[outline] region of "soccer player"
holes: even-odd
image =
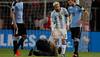
[[[61,50],[62,50],[60,54],[62,54],[62,56],[66,56],[63,54],[65,54],[66,46],[66,42],[67,36],[66,38],[67,34],[66,35],[67,31],[66,29],[68,24],[67,21],[69,19],[69,15],[67,9],[62,7],[60,7],[60,3],[58,2],[54,2],[53,5],[54,9],[51,13],[51,26],[52,34],[54,41],[54,42],[57,47],[57,48],[61,48]]]
[[[73,57],[79,57],[78,52],[79,41],[81,33],[81,20],[82,22],[81,17],[83,12],[86,13],[88,12],[83,9],[85,8],[83,8],[77,4],[76,5],[76,0],[68,0],[68,2],[67,0],[68,4],[67,8],[69,13],[72,17],[70,25],[70,29],[73,41],[74,41],[74,50],[75,48],[73,55]]]
[[[11,8],[11,16],[13,21],[14,21],[12,22],[14,26],[14,30],[16,31],[14,32],[14,40],[13,41],[14,48],[13,51],[14,51],[14,53],[17,56],[21,55],[18,52],[19,47],[21,45],[22,48],[23,49],[23,43],[26,38],[26,30],[24,25],[24,20],[23,20],[23,2],[21,0],[16,0],[12,3],[12,8]],[[19,39],[19,38],[21,38]],[[18,53],[18,54],[17,53]]]

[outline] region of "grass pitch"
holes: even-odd
[[[15,57],[13,54],[13,53],[12,49],[3,49],[5,48],[2,49],[1,47],[0,52],[0,57]],[[79,52],[79,57],[100,57],[100,52]],[[22,55],[17,57],[45,57],[43,56],[33,56],[35,55],[31,56],[28,56],[28,54],[29,50],[20,50],[21,54]],[[66,52],[66,57],[72,57],[72,52]],[[49,56],[44,56],[47,57],[51,57]],[[57,56],[60,57],[62,56]]]

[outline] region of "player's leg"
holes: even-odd
[[[33,54],[33,47],[29,52],[28,56],[32,56]]]
[[[52,30],[52,35],[53,41],[56,46],[58,45],[57,42],[58,42],[58,38],[60,38],[59,35],[60,34],[58,30],[56,28],[53,32]]]
[[[14,55],[16,55],[17,49],[18,40],[17,29],[15,29],[13,23],[11,26],[13,33],[13,49]]]
[[[26,27],[25,29],[24,24],[20,24],[19,23],[18,28],[19,26],[18,35],[21,36],[19,41],[18,44],[18,49],[21,45],[21,49],[23,49],[23,44],[26,38]]]
[[[12,30],[14,31],[13,44],[13,48],[14,54],[15,56],[19,56],[20,54],[17,47],[18,47],[18,40],[19,38],[17,32],[19,31],[16,30]]]
[[[75,27],[77,28],[71,28],[72,40],[73,38],[74,44],[74,52],[73,57],[78,57],[79,56],[78,53],[78,49],[80,36],[81,32],[80,31],[80,27]]]
[[[24,42],[26,39],[26,35],[22,35],[22,38],[21,49],[25,48],[24,47]]]
[[[21,49],[23,49],[24,42],[26,38],[26,36],[22,35],[22,36],[19,41],[18,44],[18,49],[21,45]]]
[[[52,41],[50,40],[51,42],[54,43],[55,49],[57,54],[60,54],[61,53],[61,47],[60,47],[61,42],[59,41],[61,39],[59,36],[60,33],[59,32],[56,28],[54,31],[52,31],[51,36],[52,36]],[[59,38],[60,38],[60,39]],[[53,42],[52,41],[53,41]]]
[[[62,49],[61,53],[63,57],[65,57],[65,55],[67,44],[66,40],[65,35],[62,36],[65,38],[62,38],[62,43],[61,47]]]
[[[20,34],[19,35],[20,31],[19,33],[20,29],[20,24],[17,23],[18,30],[17,28],[15,32],[15,33],[14,37],[15,35],[15,38],[17,38],[17,43],[15,49],[15,56],[20,56],[21,55],[18,49],[19,49],[19,42],[20,36],[19,38]],[[15,39],[15,44],[16,42],[16,41]]]
[[[60,31],[61,37],[61,44],[62,42],[61,47],[61,55],[64,57],[65,57],[65,55],[67,44],[66,39],[67,41],[67,31],[65,29],[61,29]]]
[[[14,35],[13,43],[13,47],[14,55],[16,54],[17,50],[17,43],[18,45],[17,40],[18,36],[16,35]]]

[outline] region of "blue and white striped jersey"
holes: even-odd
[[[65,17],[69,15],[67,9],[62,7],[61,8],[60,12],[56,12],[54,9],[51,13],[51,20],[52,30],[56,28],[57,29],[66,29],[66,24],[67,18]]]

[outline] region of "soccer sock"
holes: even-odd
[[[67,45],[66,39],[62,39],[62,45],[61,46],[62,50],[61,54],[65,54],[66,49]]]
[[[17,51],[18,42],[18,38],[19,37],[15,36],[13,38],[13,49],[15,55]]]
[[[65,54],[67,45],[62,45],[61,49],[62,48],[61,54]]]
[[[13,44],[14,50],[13,48],[14,54],[16,54],[17,48],[17,40],[15,40],[14,39]]]
[[[33,52],[33,50],[32,48],[29,52],[28,56],[32,56]]]
[[[62,54],[62,57],[66,57],[65,54]]]
[[[79,42],[78,41],[74,41],[74,49],[75,47],[74,53],[77,54],[78,52],[78,48]]]

